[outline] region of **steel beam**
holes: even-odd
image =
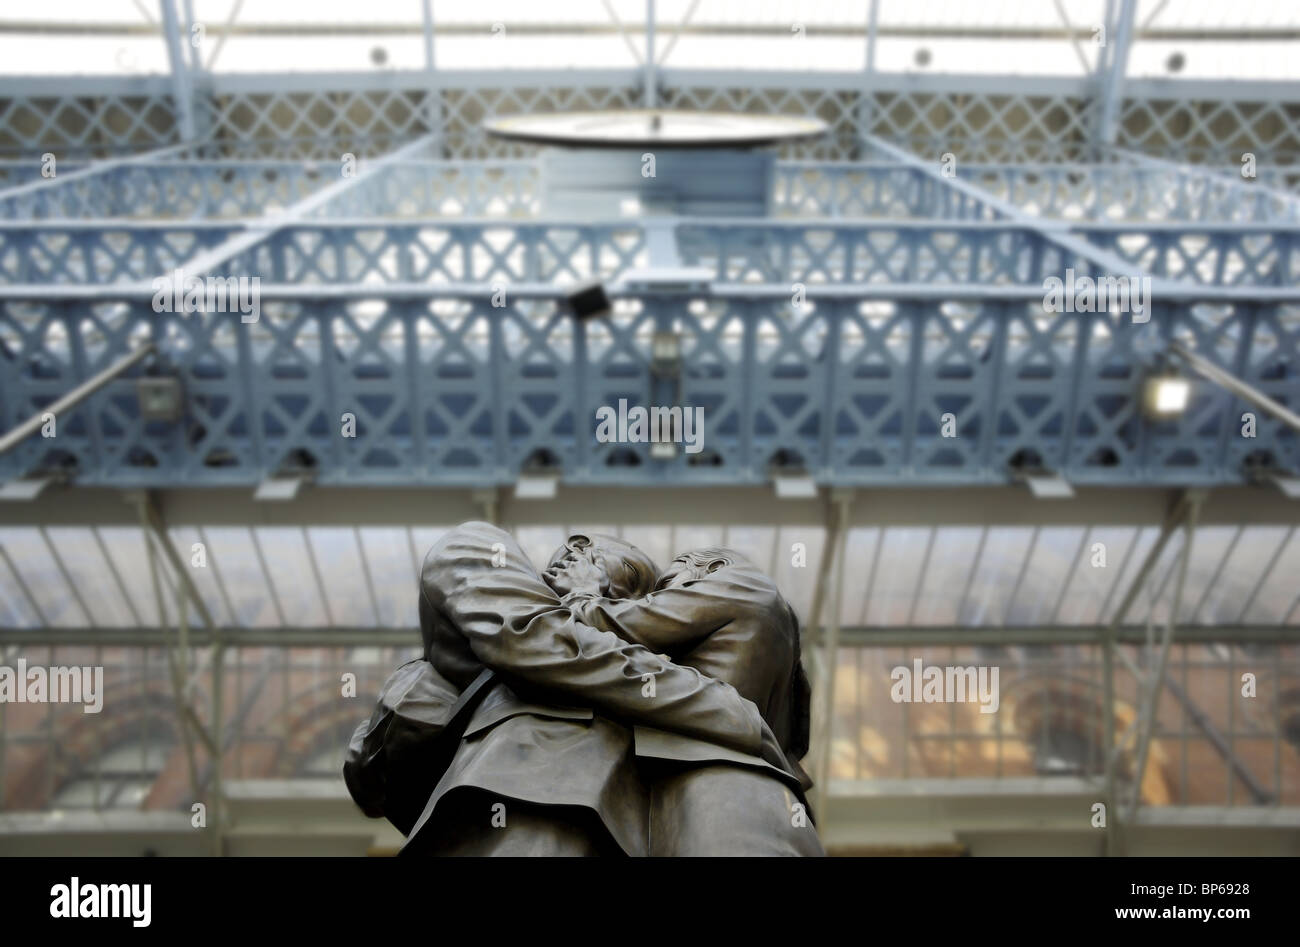
[[[177,623],[174,637],[169,634],[167,640],[169,665],[181,727],[193,729],[208,751],[209,759],[205,773],[200,776],[194,765],[191,747],[186,747],[196,796],[210,785],[207,827],[212,836],[213,855],[223,855],[224,803],[221,768],[227,743],[223,721],[223,682],[224,644],[220,629],[216,625],[190,574],[171,541],[165,521],[148,493],[140,493],[135,498],[141,528],[144,534],[158,602],[159,621],[167,620],[161,594],[160,572],[154,549],[160,549],[173,573],[177,598]],[[196,666],[192,674],[188,674],[188,654],[191,645],[187,611],[191,604],[203,621],[207,663]],[[210,730],[199,718],[192,701],[195,682],[205,670],[211,675]]]
[[[1131,149],[1112,147],[1107,150],[1136,166],[1164,170],[1191,178],[1207,184],[1217,184],[1230,188],[1246,200],[1264,198],[1275,201],[1289,209],[1294,216],[1300,217],[1300,195],[1269,186],[1257,180],[1247,185],[1242,178],[1202,165],[1177,162]]]
[[[876,50],[878,31],[879,0],[868,0],[864,70],[862,85],[858,93],[859,97],[858,121],[862,142],[867,143],[866,137],[871,131],[874,120],[874,100],[876,72]]]
[[[23,198],[37,192],[100,176],[119,168],[170,159],[185,151],[189,146],[183,143],[150,150],[123,157],[94,161],[74,171],[48,178],[43,178],[6,188],[0,189],[0,202],[7,202],[16,198]],[[0,95],[4,89],[0,84]]]
[[[1117,631],[1123,624],[1131,607],[1150,576],[1151,572],[1177,527],[1182,523],[1190,507],[1190,497],[1183,493],[1172,506],[1157,538],[1148,552],[1105,630],[1102,641],[1103,653],[1103,717],[1105,768],[1106,852],[1109,856],[1119,854],[1121,849],[1119,800],[1116,769],[1119,752],[1115,731],[1115,704],[1116,700],[1114,660],[1117,643]]]
[[[208,59],[206,68],[210,71],[214,69],[226,41],[233,32],[234,25],[244,4],[244,0],[234,0],[225,25],[217,30],[217,38],[211,53]]]
[[[1152,277],[1140,267],[1111,252],[1104,249],[1071,232],[1074,222],[1053,220],[1030,214],[1015,205],[998,198],[984,189],[954,177],[946,177],[941,173],[937,162],[925,162],[913,153],[871,134],[868,139],[872,147],[910,165],[955,193],[985,203],[1010,221],[1015,221],[1036,234],[1043,240],[1050,242],[1099,268],[1105,274],[1115,276],[1147,277],[1152,280],[1153,295],[1166,300],[1166,289],[1177,282]],[[1133,0],[1123,0],[1124,3],[1132,4]]]
[[[1054,0],[1054,4],[1059,17],[1068,32],[1073,49],[1080,63],[1082,73],[1086,75],[1093,69],[1088,62],[1082,48],[1080,34],[1076,31],[1071,23],[1067,12],[1061,0]]]
[[[1004,23],[913,23],[881,24],[879,34],[890,38],[927,39],[1037,40],[1086,41],[1092,38],[1091,27]],[[422,25],[414,18],[405,22],[259,22],[246,22],[222,26],[213,31],[219,35],[266,37],[419,36]],[[1279,41],[1300,39],[1300,27],[1278,24],[1153,27],[1150,16],[1134,33],[1141,39],[1179,42],[1222,41]],[[56,35],[155,36],[156,24],[114,21],[31,19],[7,20],[0,24],[0,34],[48,33]],[[689,35],[746,37],[761,36],[789,37],[789,27],[779,22],[742,22],[723,20],[700,20],[681,28]],[[521,22],[511,30],[521,35],[546,37],[560,35],[608,36],[620,32],[616,23],[594,18],[585,22]],[[447,35],[480,37],[491,30],[491,20],[464,20],[443,26]],[[819,32],[829,36],[857,39],[862,36],[862,27],[854,22],[820,24]]]
[[[1196,704],[1186,690],[1172,677],[1167,677],[1164,685],[1180,704],[1192,721],[1216,750],[1229,768],[1230,772],[1245,785],[1256,805],[1264,806],[1276,802],[1277,796],[1263,785],[1243,760],[1233,752],[1230,739],[1217,728],[1208,714]],[[1184,631],[1180,627],[1176,632],[1180,641],[1188,641]]]
[[[1022,486],[992,485],[981,487],[872,487],[871,504],[855,503],[850,528],[950,526],[1162,526],[1178,490],[1147,487],[1079,487],[1074,498],[1046,503],[1027,503]],[[150,491],[166,521],[174,526],[268,525],[283,526],[452,524],[482,517],[483,510],[472,489],[313,487],[288,503],[260,504],[244,487],[173,487]],[[773,501],[770,484],[744,486],[594,486],[578,490],[561,488],[547,504],[516,500],[507,493],[500,498],[502,522],[521,525],[565,525],[577,522],[631,525],[675,525],[722,524],[778,527],[826,525],[825,489],[821,499]],[[106,526],[135,524],[133,491],[116,488],[77,487],[47,491],[35,500],[0,506],[0,523],[10,526]],[[1200,525],[1300,526],[1300,504],[1279,502],[1274,490],[1261,486],[1216,487],[1201,512]]]
[[[177,581],[184,589],[208,629],[215,627],[215,622],[205,602],[194,584],[193,579],[167,534],[167,524],[147,491],[136,494],[135,502],[138,506],[141,526],[147,535],[151,535],[163,551]]]
[[[908,647],[1067,646],[1099,645],[1105,640],[1106,627],[1095,625],[961,626],[873,626],[851,625],[840,627],[840,647],[870,649]],[[318,626],[252,627],[221,625],[213,633],[200,626],[189,630],[188,639],[191,648],[210,646],[217,637],[230,647],[368,647],[419,648],[418,637],[407,627]],[[164,647],[174,629],[141,625],[125,627],[101,626],[97,628],[40,625],[31,627],[0,627],[0,644],[15,647],[55,646]],[[1258,626],[1234,624],[1230,625],[1179,626],[1175,631],[1179,642],[1191,644],[1252,644],[1290,646],[1300,644],[1300,625],[1271,624]],[[1146,640],[1144,627],[1130,624],[1117,630],[1113,639],[1119,645],[1142,645]]]
[[[423,45],[424,50],[425,70],[432,74],[435,68],[434,34],[434,24],[432,0],[421,0]]]
[[[619,17],[610,0],[602,0],[603,5],[610,20],[629,51],[634,62],[643,69],[645,65],[642,53],[633,42],[625,26]]]
[[[199,778],[194,747],[193,732],[206,737],[206,732],[196,719],[186,685],[187,672],[178,653],[188,655],[187,643],[182,640],[185,636],[187,604],[185,593],[179,585],[175,588],[178,617],[178,629],[176,634],[167,634],[164,645],[173,697],[193,798],[198,801],[202,796],[202,785]],[[146,537],[145,543],[150,575],[160,622],[164,620],[164,597],[154,544]]]
[[[1141,801],[1141,786],[1145,773],[1151,739],[1156,725],[1159,699],[1164,679],[1175,628],[1182,605],[1188,565],[1190,561],[1198,514],[1204,495],[1194,494],[1189,497],[1188,505],[1182,523],[1184,538],[1178,561],[1176,578],[1168,618],[1164,627],[1154,667],[1141,682],[1135,771],[1130,793],[1128,821],[1134,821]],[[1150,647],[1146,651],[1149,663]]]
[[[16,447],[27,438],[41,429],[46,414],[53,415],[56,419],[61,415],[72,410],[92,395],[155,352],[154,347],[150,342],[137,347],[130,354],[123,356],[49,405],[40,412],[30,417],[0,437],[0,456]]]
[[[833,497],[834,519],[828,530],[816,595],[813,616],[810,620],[809,630],[819,635],[822,653],[820,681],[822,690],[820,739],[816,754],[817,770],[814,812],[825,812],[830,781],[835,697],[835,680],[840,642],[841,608],[847,551],[848,523],[854,497],[853,491],[842,491]],[[820,615],[824,607],[824,579],[832,561],[834,578],[829,607],[829,620],[825,629],[819,627]]]
[[[1248,383],[1216,365],[1198,353],[1189,349],[1180,341],[1172,340],[1169,345],[1172,352],[1198,374],[1236,396],[1251,403],[1296,431],[1300,433],[1300,415]]]
[[[1113,144],[1116,138],[1119,108],[1122,96],[1134,26],[1136,0],[1120,0],[1117,22],[1107,38],[1116,44],[1109,67],[1105,73],[1100,94],[1099,119],[1097,129],[1098,144],[1105,146]]]
[[[681,20],[657,58],[657,64],[662,66],[669,58],[679,38],[689,25],[699,5],[700,0],[691,0],[684,12]]]
[[[197,22],[194,15],[193,0],[183,0],[184,28],[185,42],[190,46],[190,62],[189,69],[192,76],[198,76],[203,72],[202,54],[200,44],[196,44],[192,41],[193,29]]]
[[[426,124],[432,134],[440,137],[442,130],[442,98],[435,58],[435,25],[433,9],[433,0],[421,0],[425,67],[427,75],[426,103]]]
[[[646,47],[644,57],[644,108],[652,109],[657,107],[657,69],[655,59],[655,41],[656,17],[655,0],[645,0],[645,37]]]
[[[346,92],[423,88],[425,69],[421,68],[381,71],[210,73],[211,91],[216,95],[261,95],[328,90]],[[964,95],[1023,95],[1028,81],[1037,95],[1084,99],[1097,93],[1097,81],[1092,78],[1053,75],[1028,77],[1021,75],[990,73],[927,73],[875,72],[879,91],[915,93],[952,93]],[[769,69],[736,71],[699,68],[664,68],[659,75],[665,86],[716,89],[741,87],[852,92],[861,88],[863,69],[802,71]],[[0,96],[76,96],[165,94],[170,87],[167,77],[131,76],[13,76],[0,80]],[[439,69],[447,87],[469,91],[488,88],[520,89],[555,84],[557,71],[541,69]],[[576,88],[640,85],[643,69],[638,51],[636,68],[564,70],[565,85]],[[1244,100],[1283,103],[1295,100],[1294,83],[1283,80],[1233,80],[1233,95]],[[1221,100],[1224,87],[1220,79],[1178,78],[1177,99],[1188,102]],[[1171,80],[1132,78],[1124,85],[1127,98],[1169,99]],[[439,35],[456,32],[450,23],[438,26]],[[411,31],[418,36],[421,28],[417,22]],[[854,37],[861,37],[861,27],[854,27]],[[490,31],[490,23],[476,35]]]
[[[388,164],[407,159],[417,154],[437,139],[431,132],[377,159],[358,163],[355,174],[316,191],[272,217],[260,218],[246,229],[217,246],[195,255],[177,267],[183,280],[193,277],[200,277],[241,253],[247,252],[281,229],[324,207],[327,203],[376,174]],[[171,274],[157,274],[171,278]]]
[[[194,115],[193,90],[181,43],[180,27],[174,0],[159,0],[164,40],[166,42],[171,72],[173,102],[176,106],[179,125],[179,136],[183,142],[191,142],[196,138]]]

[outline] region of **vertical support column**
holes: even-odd
[[[1099,52],[1094,69],[1094,75],[1100,81],[1109,67],[1111,55],[1114,49],[1113,43],[1107,43]],[[1115,20],[1115,6],[1116,0],[1106,0],[1103,12],[1103,28],[1110,31]]]
[[[212,764],[211,791],[212,804],[209,824],[212,835],[214,855],[219,857],[224,854],[223,833],[225,815],[224,792],[222,778],[222,767],[225,745],[223,721],[223,699],[225,646],[214,628],[211,660],[212,716],[211,726],[215,736]]]
[[[1110,146],[1116,141],[1118,113],[1134,26],[1136,0],[1120,0],[1120,7],[1113,37],[1107,36],[1108,41],[1113,41],[1115,45],[1109,66],[1102,78],[1101,108],[1097,130],[1098,145]]]
[[[432,6],[432,0],[422,0],[423,28],[423,38],[425,65],[426,71],[432,73],[435,67],[434,48],[434,26]]]
[[[866,34],[864,77],[859,94],[858,124],[859,128],[859,145],[866,145],[866,136],[870,134],[874,113],[874,82],[879,0],[869,0]]]
[[[834,704],[834,683],[840,633],[840,614],[849,516],[854,496],[852,489],[831,490],[831,502],[835,507],[835,514],[829,525],[809,629],[810,634],[818,634],[821,650],[816,677],[822,690],[821,713],[813,717],[821,722],[815,743],[814,810],[824,830],[827,821]],[[826,634],[821,633],[820,619],[823,608],[829,609]],[[826,597],[826,580],[833,570],[831,596]]]
[[[1119,854],[1121,846],[1116,768],[1119,752],[1116,739],[1114,713],[1115,706],[1114,659],[1116,653],[1118,632],[1174,532],[1185,521],[1193,497],[1184,492],[1172,505],[1162,525],[1160,533],[1149,550],[1102,634],[1104,703],[1103,720],[1105,739],[1105,791],[1106,829],[1105,847],[1107,856]]]
[[[427,76],[426,109],[426,124],[430,132],[436,135],[441,135],[441,96],[437,80],[434,42],[435,38],[435,31],[433,13],[433,0],[422,0],[424,57]],[[437,146],[439,156],[443,152],[440,141]]]
[[[190,672],[190,652],[188,640],[188,603],[183,586],[177,582],[174,591],[177,614],[177,634],[174,639],[169,635],[167,639],[166,653],[176,707],[193,799],[197,801],[201,796],[202,792],[191,729],[188,723],[186,699]],[[156,597],[161,603],[161,587],[153,544],[146,538],[146,544]]]
[[[189,728],[202,742],[210,757],[211,774],[208,813],[215,855],[223,854],[221,828],[224,806],[220,767],[226,743],[222,719],[222,666],[224,659],[224,647],[214,619],[168,534],[165,520],[149,494],[145,492],[135,497],[141,530],[146,544],[160,622],[165,624],[168,620],[162,593],[161,575],[163,568],[155,556],[160,551],[175,580],[177,618],[176,641],[167,640],[168,658],[182,735],[189,744]],[[193,606],[212,638],[209,665],[212,693],[212,715],[208,727],[204,727],[190,698],[201,668],[190,669],[188,661],[188,622],[186,611],[189,605]],[[202,790],[204,781],[192,767],[191,776],[196,795]],[[187,746],[187,754],[193,750]]]
[[[172,79],[173,99],[176,105],[178,125],[181,139],[187,142],[194,140],[195,136],[192,89],[189,74],[181,44],[179,24],[174,0],[159,0],[164,37],[167,47]]]
[[[646,47],[644,63],[644,108],[652,109],[657,107],[656,77],[655,64],[655,0],[646,0]]]
[[[1118,845],[1116,837],[1119,828],[1115,823],[1118,818],[1115,765],[1116,761],[1116,742],[1114,709],[1116,700],[1114,659],[1117,627],[1116,623],[1108,623],[1104,631],[1101,645],[1103,661],[1103,722],[1104,744],[1103,750],[1104,768],[1104,799],[1106,823],[1105,834],[1105,855],[1110,856],[1117,854]]]
[[[1163,633],[1158,657],[1139,708],[1136,764],[1131,790],[1127,821],[1134,821],[1141,802],[1141,784],[1145,773],[1152,736],[1155,728],[1159,702],[1174,631],[1177,625],[1200,507],[1206,498],[1202,491],[1189,491],[1188,510],[1183,519],[1184,542],[1179,556],[1175,586],[1167,620]]]
[[[201,51],[199,46],[195,44],[190,40],[190,68],[195,75],[199,74],[203,68]],[[193,10],[193,0],[183,0],[183,10],[185,18],[185,32],[192,36],[192,31],[196,22]]]

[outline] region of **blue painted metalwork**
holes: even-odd
[[[1057,163],[1051,164],[960,164],[958,177],[1024,210],[1043,217],[1068,220],[1109,221],[1287,222],[1300,222],[1300,198],[1192,167],[1154,165]]]
[[[228,224],[119,223],[92,221],[0,223],[0,285],[27,284],[66,284],[84,286],[146,280],[162,275],[206,249],[221,245],[239,229]]]
[[[320,483],[470,486],[510,483],[524,467],[555,464],[569,483],[748,484],[768,481],[775,466],[806,469],[826,485],[1002,483],[1023,467],[1047,467],[1080,484],[1239,483],[1257,466],[1300,470],[1295,434],[1260,415],[1254,439],[1239,435],[1245,405],[1202,384],[1182,419],[1156,424],[1141,418],[1137,396],[1152,352],[1175,337],[1284,403],[1300,404],[1299,202],[1289,194],[1226,175],[1115,152],[1102,162],[974,163],[960,147],[952,178],[926,143],[978,138],[987,131],[966,115],[941,128],[909,120],[940,88],[902,89],[877,76],[870,110],[829,77],[800,80],[780,94],[760,82],[748,93],[756,103],[835,114],[829,153],[854,160],[782,160],[774,167],[771,219],[679,218],[668,221],[679,261],[713,273],[707,292],[644,283],[652,257],[644,220],[545,220],[535,157],[497,158],[474,132],[474,114],[522,108],[521,91],[443,78],[438,89],[447,135],[431,151],[415,145],[346,180],[338,162],[351,143],[332,126],[287,129],[279,141],[233,125],[241,107],[313,115],[320,93],[293,79],[278,94],[217,84],[197,108],[215,138],[144,157],[102,163],[48,182],[21,161],[0,169],[0,426],[9,428],[125,353],[134,339],[152,338],[161,356],[144,370],[179,376],[187,415],[179,425],[140,419],[131,378],[112,383],[59,423],[57,439],[34,438],[0,460],[0,480],[57,468],[85,485],[250,485],[285,469],[310,469]],[[618,402],[704,406],[704,451],[657,460],[646,445],[597,443],[595,409]],[[1079,276],[1152,276],[1155,313],[1145,326],[1122,314],[1044,311],[1045,279],[1072,271]],[[262,297],[257,322],[242,322],[238,313],[154,313],[151,280],[182,268],[186,276],[257,277]],[[396,86],[355,88],[350,105],[410,106],[408,117],[360,129],[371,142],[424,132],[427,101]],[[1049,82],[1039,100],[989,83],[972,94],[997,117],[1019,106],[1045,121],[1086,90]],[[628,105],[615,77],[601,75],[567,93],[545,86],[537,95],[552,107]],[[608,317],[576,322],[562,301],[568,287],[596,277],[607,282],[615,307]],[[701,76],[666,72],[664,94],[675,105],[716,108],[729,91]],[[651,354],[654,335],[676,333],[681,361],[666,370]],[[1120,143],[1136,88],[1131,80],[1116,104]],[[923,149],[911,154],[864,133],[874,128]],[[343,414],[356,415],[358,437],[341,437]],[[1043,150],[1022,137],[1020,159]],[[951,414],[958,436],[944,437],[943,417]]]
[[[534,217],[539,210],[538,169],[536,161],[516,159],[488,159],[475,161],[398,161],[391,164],[387,173],[351,188],[316,212],[316,217],[423,217],[446,216],[475,217]]]
[[[257,217],[294,204],[338,177],[337,165],[327,168],[319,164],[299,162],[192,160],[122,165],[55,187],[19,193],[0,200],[0,216],[9,219],[91,219],[95,218],[202,219]]]
[[[1159,223],[1134,226],[1126,224],[1095,225],[1080,230],[1085,238],[1153,276],[1208,286],[1260,286],[1295,287],[1300,280],[1300,227],[1259,224],[1225,224]]]
[[[344,284],[423,283],[432,288],[443,283],[481,283],[485,285],[540,281],[576,282],[598,277],[611,278],[646,262],[644,233],[636,223],[591,224],[534,222],[434,220],[419,222],[348,221],[322,223],[306,222],[287,225],[270,232],[266,239],[227,260],[220,269],[224,275],[253,276],[268,282]]]
[[[1074,482],[1104,484],[1240,482],[1247,460],[1293,469],[1300,460],[1293,435],[1262,417],[1254,441],[1235,436],[1243,405],[1203,385],[1185,418],[1156,425],[1140,419],[1137,398],[1143,369],[1135,351],[1141,334],[1123,315],[1045,314],[1039,302],[891,287],[877,300],[816,298],[799,314],[787,300],[723,291],[697,298],[626,296],[607,319],[575,322],[555,298],[515,298],[499,309],[485,297],[450,293],[431,300],[410,288],[354,292],[353,299],[318,296],[264,300],[258,323],[241,323],[236,314],[157,315],[145,298],[58,302],[6,299],[0,309],[0,340],[8,365],[0,391],[6,426],[35,411],[125,351],[133,337],[152,337],[166,354],[158,368],[181,377],[188,416],[178,425],[141,421],[130,380],[115,382],[61,422],[56,440],[31,439],[2,461],[5,476],[62,467],[87,485],[251,484],[284,467],[312,467],[321,483],[475,485],[510,482],[531,461],[558,463],[571,483],[753,483],[766,481],[774,464],[804,466],[822,482],[842,484],[1002,482],[1014,461],[1056,469]],[[1293,366],[1300,339],[1300,304],[1240,303],[1220,306],[1166,305],[1152,321],[1159,335],[1183,339],[1284,401],[1300,397]],[[646,446],[595,443],[595,407],[654,403],[651,340],[656,327],[671,327],[681,336],[683,357],[673,403],[705,407],[704,453],[653,461]],[[357,417],[357,439],[339,436],[345,411]],[[955,415],[958,437],[941,436],[942,414]]]

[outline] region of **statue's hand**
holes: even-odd
[[[604,570],[584,557],[575,556],[564,560],[543,573],[545,580],[562,599],[575,593],[596,596],[604,596],[609,579]]]

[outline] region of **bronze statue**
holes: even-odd
[[[775,586],[744,558],[728,550],[702,550],[677,559],[656,585],[654,564],[637,549],[610,537],[571,537],[540,576],[509,534],[486,523],[467,523],[448,533],[430,551],[422,568],[420,612],[425,658],[399,668],[385,685],[375,714],[353,736],[344,773],[354,798],[369,816],[385,815],[408,836],[403,853],[496,855],[559,854],[822,854],[803,795],[809,784],[796,759],[807,750],[809,693],[799,659],[797,623]]]

